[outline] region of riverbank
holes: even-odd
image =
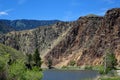
[[[97,80],[120,80],[120,77],[118,76],[111,77],[107,76],[102,76]]]
[[[120,70],[113,70],[111,71],[107,74],[103,74],[96,80],[120,80],[120,76],[118,72]]]

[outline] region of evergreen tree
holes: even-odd
[[[32,55],[31,54],[27,54],[27,63],[26,61],[25,65],[28,69],[32,69],[32,60],[33,62]]]
[[[40,55],[39,52],[39,51],[40,50],[36,49],[34,54],[33,55],[33,59],[35,63],[35,66],[41,67],[41,62],[42,64]]]
[[[28,56],[28,63],[31,64],[32,60],[33,62],[32,55],[30,54],[26,55]]]
[[[105,66],[104,71],[106,73],[111,70],[115,69],[115,67],[117,64],[117,59],[115,58],[115,54],[114,53],[110,53],[110,51],[107,51],[105,55],[104,62],[104,68]]]

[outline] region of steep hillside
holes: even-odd
[[[33,53],[36,48],[39,48],[39,50],[41,54],[44,53],[45,55],[46,51],[52,50],[50,49],[55,45],[54,42],[58,43],[59,41],[58,39],[57,41],[58,37],[60,37],[68,28],[69,30],[70,24],[68,23],[61,23],[61,22],[50,26],[45,26],[37,28],[36,29],[23,31],[11,32],[7,34],[2,35],[0,39],[0,42],[8,46],[10,46],[18,50],[23,52],[24,53]]]
[[[10,63],[14,62],[18,60],[20,60],[24,61],[24,57],[22,53],[21,55],[20,52],[19,52],[14,49],[9,47],[2,44],[0,44],[0,80],[7,80],[8,78],[8,74],[9,76],[8,72],[9,74],[8,69],[10,70],[10,66],[8,64],[12,64]],[[15,66],[14,69],[15,71]],[[9,68],[7,67],[9,66]]]
[[[89,64],[89,62],[91,60],[92,61],[92,59],[94,59],[94,58],[91,58],[97,55],[95,52],[92,57],[92,55],[90,56],[90,54],[92,54],[92,53],[88,52],[88,54],[83,51],[85,51],[92,46],[91,45],[94,45],[93,38],[95,37],[96,32],[100,26],[103,18],[102,17],[80,17],[81,18],[73,23],[73,25],[74,27],[73,27],[69,31],[66,36],[63,38],[63,40],[61,40],[59,44],[55,46],[52,50],[47,54],[46,59],[52,58],[53,61],[53,63],[55,65],[59,63],[63,64],[62,67],[64,64],[62,62],[65,62],[66,61],[66,64],[65,65],[67,65],[70,62],[70,60],[75,60],[77,64],[77,62],[80,64],[80,62],[78,62],[78,60],[83,58],[83,59],[86,59],[86,62],[83,62],[83,60],[81,61],[82,63],[81,65],[83,65],[83,64]],[[89,56],[89,57],[86,58],[84,57],[83,53],[88,55],[87,56]],[[100,59],[98,59],[99,58],[99,55],[98,58],[97,58],[98,60]],[[90,57],[91,59],[88,59]],[[82,56],[83,55],[83,57]],[[60,66],[60,65],[59,66]]]
[[[89,16],[83,17],[81,17],[75,22],[73,24],[74,27],[71,28],[66,36],[63,40],[62,39],[58,45],[57,45],[47,54],[46,59],[52,58],[51,59],[53,60],[53,64],[57,66],[58,66],[68,65],[71,59],[72,60],[76,61],[77,65],[95,65],[102,64],[103,60],[103,56],[104,56],[107,50],[111,50],[110,51],[111,54],[112,52],[115,54],[118,61],[119,67],[120,65],[120,10],[119,8],[115,8],[107,11],[104,17],[99,17],[93,16],[87,17]]]
[[[15,60],[16,59],[21,59],[21,60],[25,59],[24,55],[20,52],[10,47],[4,45],[0,43],[0,57],[4,57],[4,58],[9,59],[11,58]],[[7,57],[5,57],[5,56],[6,56]]]
[[[1,18],[0,23],[0,30],[2,33],[6,33],[14,30],[16,31],[25,30],[37,28],[37,27],[42,26],[50,25],[54,24],[58,22],[62,22],[58,20],[24,20],[26,19],[18,20],[2,20]]]

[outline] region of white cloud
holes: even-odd
[[[0,11],[0,16],[7,15],[8,15],[8,13],[3,11]]]
[[[6,9],[8,10],[0,11],[0,16],[6,15],[10,15],[8,13],[14,9]]]

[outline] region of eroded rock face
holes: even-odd
[[[47,54],[46,59],[51,58],[52,58],[54,66],[62,62],[67,61],[66,65],[69,64],[70,60],[75,60],[78,66],[79,65],[95,65],[102,64],[103,60],[103,57],[106,52],[106,50],[110,49],[112,54],[112,52],[115,54],[119,64],[120,66],[120,10],[119,8],[115,8],[107,11],[104,17],[96,17],[98,16],[92,17],[93,16],[87,17],[81,17],[75,22],[73,24],[74,27],[71,28],[65,38],[57,45]],[[61,65],[63,66],[62,63]]]
[[[56,64],[55,65],[60,62],[61,62],[63,57],[66,57],[66,60],[69,55],[73,55],[73,57],[68,58],[68,59],[78,61],[80,59],[82,59],[81,63],[80,61],[77,63],[82,65],[86,62],[83,62],[83,59],[87,59],[83,56],[87,55],[85,56],[88,57],[86,56],[93,57],[97,55],[92,49],[91,52],[86,50],[89,48],[92,48],[92,45],[94,45],[93,39],[95,35],[97,30],[100,26],[103,18],[101,17],[81,17],[80,19],[73,23],[73,26],[75,26],[71,28],[65,38],[57,45],[56,45],[46,57],[47,59],[52,56],[53,61],[56,61],[52,63]],[[82,49],[82,53],[80,54],[79,52],[81,51]],[[79,55],[77,56],[74,55]],[[77,58],[80,57],[79,59]],[[90,60],[93,58],[89,59]],[[83,53],[85,54],[82,54]],[[81,55],[81,58],[80,56]]]

